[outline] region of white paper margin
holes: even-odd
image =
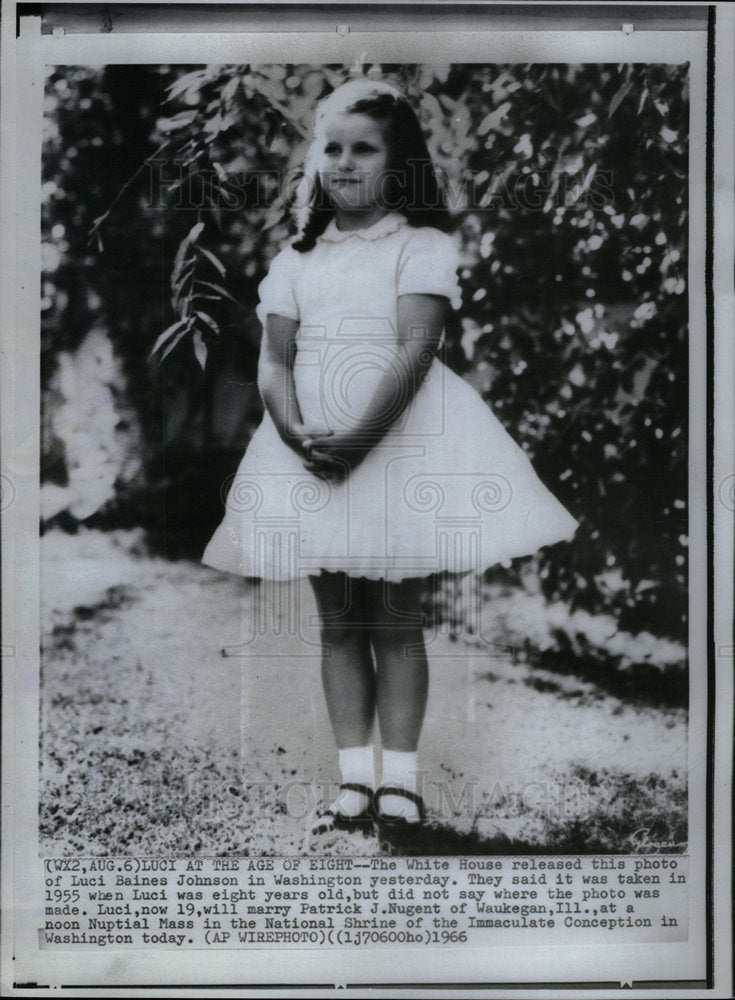
[[[39,507],[37,486],[39,397],[38,360],[40,240],[39,217],[40,116],[44,63],[115,63],[281,61],[351,62],[364,51],[374,61],[438,61],[434,34],[379,33],[284,35],[165,34],[39,36],[37,24],[25,23],[28,36],[15,44],[15,10],[5,6],[2,29],[2,253],[2,402],[3,466],[23,502],[13,503],[3,519],[3,760],[3,994],[29,995],[11,982],[116,984],[99,995],[123,995],[118,984],[161,983],[152,995],[173,995],[164,984],[377,981],[381,971],[393,982],[527,982],[530,988],[513,990],[513,996],[533,996],[532,981],[686,979],[703,976],[701,904],[692,912],[690,944],[483,949],[451,946],[431,953],[409,949],[340,951],[224,952],[76,953],[40,952],[23,915],[35,907],[26,877],[36,859],[38,786],[37,753],[39,560],[37,534]],[[691,435],[693,443],[704,439],[704,179],[706,36],[703,32],[478,32],[474,30],[441,35],[441,61],[691,62],[692,150],[690,254]],[[716,425],[715,488],[733,473],[733,217],[733,10],[717,3],[715,249],[715,343]],[[715,501],[716,561],[715,643],[717,679],[715,797],[715,990],[681,994],[688,996],[730,996],[730,794],[732,786],[732,511]],[[691,884],[702,884],[704,876],[705,685],[691,685],[690,799]],[[691,673],[702,678],[707,656],[702,588],[706,581],[706,552],[696,544],[691,551],[692,618]],[[702,454],[691,454],[692,538],[704,538],[704,482]],[[628,992],[635,996],[673,996],[675,989]],[[504,995],[492,989],[467,991],[466,995]],[[578,991],[555,991],[556,996],[580,996]],[[222,995],[259,995],[232,989]]]

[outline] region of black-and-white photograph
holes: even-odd
[[[46,77],[43,179],[41,836],[47,854],[457,854],[681,852],[687,847],[688,560],[688,64],[379,65],[58,66]]]
[[[277,980],[291,996],[318,989],[396,995],[408,989],[558,991],[727,994],[726,885],[731,818],[723,804],[731,789],[733,460],[732,340],[735,155],[721,135],[731,129],[734,15],[726,6],[662,5],[291,5],[18,5],[16,38],[3,11],[2,256],[3,765],[3,992],[146,989],[256,991]]]

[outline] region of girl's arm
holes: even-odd
[[[359,463],[404,411],[421,385],[421,380],[432,362],[443,330],[447,301],[444,296],[423,294],[405,294],[398,297],[397,322],[397,340],[394,363],[381,379],[367,409],[353,428],[327,436],[315,435],[306,439],[305,444],[312,466],[307,462],[306,467],[315,471],[319,463],[331,459],[341,463],[344,475]]]
[[[258,367],[258,387],[265,406],[282,440],[301,456],[305,456],[302,431],[303,425],[296,394],[293,373],[293,365],[296,348],[296,337],[299,326],[299,321],[275,314],[267,314]]]

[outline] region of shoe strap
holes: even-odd
[[[316,832],[317,828],[326,821],[326,827],[334,826],[335,823],[344,822],[362,823],[371,818],[371,810],[366,810],[361,813],[354,816],[341,813],[331,808],[317,814],[311,826],[312,832]]]
[[[345,782],[340,785],[340,791],[345,790],[358,792],[366,796],[369,804],[368,808],[372,808],[373,797],[374,793],[371,787],[359,783],[349,782]],[[357,818],[367,812],[367,809],[353,817],[347,813],[343,813],[331,807],[318,813],[316,817],[317,821],[323,819],[342,819],[349,820]]]
[[[354,791],[363,794],[371,801],[373,797],[373,790],[368,786],[363,784],[352,782],[345,782],[340,785],[340,790],[345,790]]]
[[[394,785],[384,785],[379,787],[375,794],[375,800],[376,808],[378,808],[379,799],[386,795],[390,795],[401,796],[415,803],[418,808],[420,817],[423,819],[425,814],[425,807],[424,802],[421,796],[407,789]]]

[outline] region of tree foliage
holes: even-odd
[[[537,557],[544,590],[576,606],[613,613],[622,628],[681,637],[686,615],[687,379],[687,173],[688,65],[530,65],[238,66],[58,69],[48,82],[45,231],[54,267],[47,270],[46,335],[50,358],[68,343],[68,331],[88,328],[93,313],[103,313],[119,351],[157,392],[139,403],[154,468],[161,467],[155,441],[164,439],[171,461],[192,465],[192,427],[202,426],[201,450],[221,448],[238,459],[246,440],[224,441],[216,428],[225,371],[252,382],[260,334],[254,317],[256,290],[269,261],[293,229],[289,207],[306,149],[315,102],[351,75],[365,73],[395,82],[406,91],[419,115],[457,222],[462,258],[463,303],[448,331],[447,360],[469,378],[530,456],[543,479],[583,523],[575,540]],[[178,431],[156,405],[164,388],[169,398],[186,400]],[[246,433],[257,420],[257,399],[247,393]],[[118,288],[109,273],[120,260],[131,268]],[[152,351],[162,366],[144,363]]]

